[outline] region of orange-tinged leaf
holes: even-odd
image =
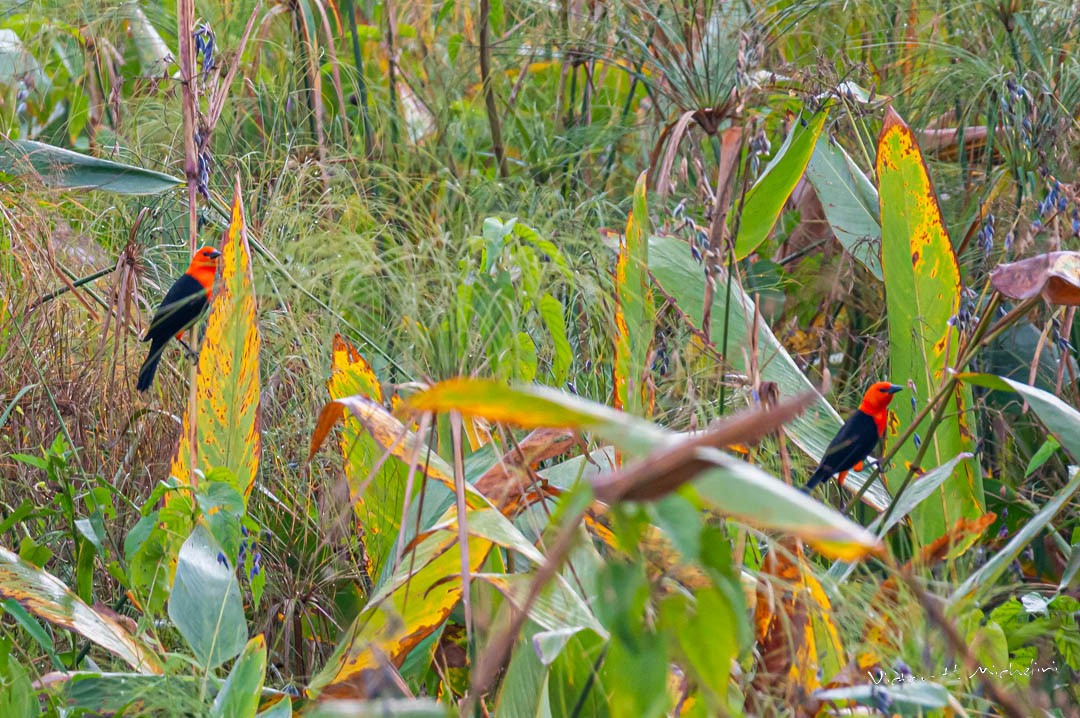
[[[642,172],[635,186],[632,211],[628,219],[625,234],[620,236],[615,278],[615,325],[616,331],[613,367],[614,390],[613,405],[635,415],[647,415],[651,413],[654,396],[648,377],[648,357],[654,334],[654,309],[648,275],[648,214],[646,200],[646,186],[647,172]]]
[[[773,692],[782,685],[784,698],[797,703],[804,703],[808,695],[821,685],[820,675],[834,675],[843,666],[843,648],[831,616],[831,603],[804,557],[801,544],[785,540],[786,550],[772,551],[767,556],[756,596],[755,632],[763,662],[754,684],[766,692]]]
[[[411,650],[441,627],[462,597],[461,554],[457,549],[455,528],[436,532],[424,539],[417,548],[415,557],[408,556],[388,583],[374,595],[343,636],[337,648],[322,670],[313,677],[307,691],[308,697],[326,700],[367,697],[383,683],[383,672],[388,666],[399,667]],[[470,535],[468,549],[470,572],[479,572],[494,544],[485,539]]]
[[[367,575],[376,577],[390,555],[396,542],[403,511],[407,467],[399,461],[382,461],[386,448],[367,432],[359,419],[348,412],[344,416],[339,442],[343,458],[345,479],[349,489],[349,499],[358,521],[363,543]],[[331,377],[326,382],[331,399],[343,399],[354,395],[362,397],[377,405],[383,402],[382,389],[374,370],[357,350],[339,334],[335,334],[332,345]]]
[[[889,424],[885,444],[909,427],[920,405],[930,399],[947,379],[946,370],[955,364],[961,339],[952,319],[959,311],[961,288],[959,267],[929,176],[913,134],[892,108],[888,110],[879,140],[876,165],[882,226],[882,264],[890,339],[890,381],[910,389],[911,394],[891,405],[897,421]],[[924,501],[911,513],[916,533],[922,543],[932,542],[960,517],[974,518],[982,513],[983,497],[982,481],[977,462],[963,461],[937,491],[940,498]],[[959,386],[947,399],[949,409],[931,437],[927,433],[931,419],[927,416],[916,429],[923,441],[930,443],[922,463],[939,467],[961,453],[974,451],[974,437],[965,417],[973,404],[969,387]],[[898,484],[919,451],[912,440],[901,446],[887,479]]]
[[[257,475],[261,442],[259,411],[260,394],[258,353],[260,347],[250,252],[239,183],[237,178],[230,225],[219,262],[221,275],[218,287],[211,301],[206,331],[199,355],[196,383],[194,446],[190,443],[192,418],[186,408],[183,419],[181,437],[172,462],[171,475],[183,483],[196,484],[194,468],[205,472],[218,467],[228,467],[236,481],[235,487],[246,499]]]
[[[107,650],[141,673],[161,674],[163,670],[160,658],[131,634],[114,618],[96,611],[84,602],[56,577],[22,560],[19,556],[0,547],[0,597],[16,601],[31,614],[64,629],[76,632]]]
[[[407,398],[401,410],[440,412],[455,410],[467,417],[481,416],[490,421],[511,424],[526,428],[567,428],[592,432],[629,452],[644,453],[664,440],[669,433],[644,420],[582,398],[539,385],[523,385],[509,386],[495,379],[456,378],[440,382]]]
[[[359,394],[378,403],[382,403],[383,397],[381,386],[373,369],[352,344],[339,334],[335,334],[332,344],[331,376],[327,383],[331,397],[335,399],[356,394]]]
[[[347,415],[358,420],[360,424],[383,450],[408,465],[415,455],[419,457],[418,473],[441,483],[451,490],[455,489],[452,470],[441,457],[429,450],[417,436],[381,406],[361,396],[350,396],[328,402],[320,412],[312,438],[307,462],[310,462],[325,440],[332,428]],[[471,505],[486,505],[485,501],[471,486],[466,485],[467,499]]]

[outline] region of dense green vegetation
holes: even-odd
[[[0,2],[0,715],[613,715],[833,715],[850,708],[890,715],[1078,715],[1080,662],[1080,414],[1075,307],[1080,304],[1080,9],[1072,2],[559,2],[115,3]],[[196,245],[222,248],[221,276],[195,363],[173,342],[148,393],[134,391],[147,322]],[[866,387],[883,378],[901,386],[879,455],[883,460],[805,497],[797,491]]]

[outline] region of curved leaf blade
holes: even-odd
[[[230,225],[219,263],[221,278],[212,300],[205,336],[199,355],[196,383],[196,407],[194,448],[189,442],[191,417],[185,409],[180,440],[171,467],[171,475],[185,483],[195,483],[193,468],[199,468],[205,474],[216,467],[226,467],[231,471],[237,491],[247,499],[257,474],[261,445],[259,368],[258,355],[260,346],[251,260],[239,182],[237,177]]]
[[[31,614],[64,629],[74,631],[117,656],[134,669],[143,673],[160,674],[163,669],[159,657],[141,643],[113,618],[100,614],[84,602],[56,577],[24,561],[15,554],[0,546],[0,597],[16,602]]]
[[[34,173],[48,186],[65,189],[94,189],[129,195],[158,194],[182,184],[182,180],[169,175],[135,166],[94,157],[51,145],[30,140],[14,140],[0,143],[0,171],[18,176]]]
[[[817,398],[803,414],[784,427],[785,434],[815,461],[819,461],[844,421],[799,369],[792,358],[767,325],[761,323],[756,331],[761,379],[774,382],[780,387],[783,396],[814,392]],[[685,242],[671,237],[652,236],[650,240],[650,269],[654,279],[696,327],[701,327],[705,281],[703,269],[692,258]],[[710,337],[722,336],[724,317],[728,316],[729,347],[740,347],[749,345],[754,302],[736,282],[731,287],[733,300],[729,314],[726,305],[726,291],[715,291],[711,316]],[[879,481],[875,482],[864,495],[863,501],[882,512],[889,503],[889,495]],[[869,477],[869,471],[849,472],[843,488],[857,492]],[[748,370],[742,351],[730,351],[726,359],[737,372]],[[726,281],[722,276],[717,282]]]
[[[841,146],[831,141],[826,133],[819,137],[805,173],[823,208],[832,231],[846,251],[865,266],[877,279],[882,280],[880,253],[881,231],[878,194],[874,186]]]
[[[554,427],[589,431],[629,453],[639,454],[663,440],[667,432],[649,422],[604,405],[546,387],[535,385],[508,386],[496,380],[469,378],[459,378],[440,382],[408,398],[404,407],[414,411],[444,412],[456,409],[465,416],[480,416],[490,421],[508,423],[527,428]]]
[[[1053,394],[1021,382],[989,374],[971,373],[959,373],[958,378],[962,381],[991,389],[1017,392],[1027,401],[1041,421],[1075,462],[1080,463],[1080,412]]]
[[[234,571],[223,558],[222,551],[207,529],[199,523],[179,550],[177,566],[168,605],[168,616],[191,647],[199,663],[206,669],[211,669],[240,654],[248,639],[246,622],[239,585]]]
[[[735,240],[735,257],[740,260],[751,254],[768,236],[779,217],[787,200],[803,175],[828,115],[827,111],[818,111],[809,121],[801,118],[793,124],[790,132],[775,156],[764,169],[761,176],[747,193],[742,210],[738,234]]]
[[[237,660],[213,702],[210,711],[211,718],[254,718],[258,709],[266,671],[267,650],[264,637],[261,633],[250,640]]]
[[[891,380],[912,390],[915,402],[929,400],[946,381],[945,372],[956,360],[959,336],[950,323],[959,310],[961,288],[958,262],[943,222],[931,181],[913,134],[892,108],[888,110],[880,137],[876,165],[882,226],[882,264],[888,310]],[[939,489],[940,500],[922,502],[912,513],[918,539],[925,544],[935,540],[960,518],[975,518],[983,512],[982,477],[974,462],[965,461]],[[972,404],[970,389],[959,384],[947,400],[950,408],[932,436],[925,435],[931,419],[927,416],[915,431],[930,445],[925,455],[929,464],[940,466],[962,453],[974,453],[974,439],[966,414]],[[911,423],[917,411],[909,401],[897,401],[892,407],[897,420],[888,426],[888,436],[895,440]],[[912,441],[899,448],[896,468],[890,474],[905,474],[919,451]]]
[[[651,410],[649,392],[647,360],[654,333],[654,307],[648,280],[648,234],[649,220],[646,199],[647,172],[638,177],[633,196],[633,209],[628,219],[625,234],[620,235],[615,278],[615,347],[613,363],[614,407],[638,416],[647,415]]]
[[[692,486],[697,495],[712,509],[753,527],[782,531],[802,538],[823,554],[837,559],[854,560],[883,549],[879,538],[830,507],[773,477],[762,470],[715,449],[702,448],[697,451],[699,457],[717,467],[701,474]]]

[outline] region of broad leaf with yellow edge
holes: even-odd
[[[409,398],[405,406],[414,410],[445,412],[455,410],[467,416],[484,416],[490,420],[516,424],[527,428],[558,427],[587,431],[636,457],[651,455],[639,462],[627,463],[621,473],[630,476],[639,467],[693,440],[647,421],[582,398],[541,386],[509,386],[493,380],[461,378],[442,382]],[[787,485],[763,471],[715,449],[702,447],[678,465],[660,462],[666,472],[676,474],[686,466],[699,474],[692,490],[712,508],[759,527],[788,531],[803,538],[831,557],[854,560],[881,548],[877,538],[833,509]],[[591,478],[600,494],[611,476]],[[728,419],[736,422],[740,414]]]
[[[217,467],[228,467],[235,481],[235,489],[247,498],[257,474],[261,442],[259,411],[260,392],[258,355],[260,346],[250,251],[248,243],[240,187],[237,179],[230,224],[219,264],[221,277],[211,302],[206,331],[199,354],[195,392],[194,444],[192,444],[190,407],[184,412],[181,437],[171,465],[171,475],[183,483],[196,484],[194,468],[206,473]]]
[[[490,421],[512,424],[524,428],[559,427],[589,431],[628,452],[641,453],[661,440],[668,432],[645,420],[582,398],[539,385],[516,385],[511,387],[497,380],[464,377],[442,381],[408,398],[402,406],[403,410],[439,412],[457,411],[466,417],[483,417]]]
[[[313,433],[307,461],[311,461],[334,426],[348,416],[355,418],[385,453],[407,464],[417,455],[419,462],[417,473],[442,484],[452,491],[455,487],[452,470],[442,458],[428,449],[421,439],[381,406],[362,396],[354,395],[329,402],[322,408]],[[470,485],[466,485],[467,499],[471,505],[479,505],[485,502]]]
[[[615,316],[616,334],[613,366],[614,394],[613,403],[615,407],[639,416],[651,413],[653,398],[650,383],[646,381],[649,352],[654,333],[654,309],[648,277],[648,231],[649,221],[646,198],[646,172],[638,177],[633,196],[633,208],[628,220],[625,234],[620,237],[615,279]]]
[[[908,394],[891,405],[896,420],[889,423],[886,442],[899,436],[911,424],[920,402],[926,402],[946,381],[945,369],[955,364],[960,334],[949,322],[959,311],[961,287],[958,263],[942,219],[934,190],[913,133],[890,107],[879,139],[876,165],[882,226],[882,267],[886,291],[890,346],[890,380],[913,391],[915,407]],[[920,504],[911,515],[920,543],[932,542],[961,517],[975,518],[983,512],[983,486],[977,463],[970,461],[962,461],[938,490],[937,496]],[[915,430],[922,440],[930,442],[923,461],[927,466],[940,466],[963,452],[974,452],[974,439],[967,412],[973,407],[970,388],[959,384],[946,400],[946,413],[931,437],[927,435],[929,416]],[[889,477],[898,483],[907,472],[918,451],[913,440],[901,446]]]
[[[343,415],[340,445],[343,457],[345,478],[349,489],[349,499],[363,531],[363,542],[366,554],[368,575],[377,576],[395,544],[402,519],[407,467],[401,461],[381,461],[387,449],[366,431],[359,418],[348,412]],[[333,338],[331,374],[327,384],[331,399],[340,400],[355,395],[368,399],[375,406],[383,403],[382,389],[372,368],[350,343],[338,334]]]
[[[314,676],[307,690],[308,696],[322,700],[369,697],[371,688],[377,688],[384,680],[381,674],[389,666],[400,667],[407,655],[426,638],[440,628],[462,597],[462,560],[457,545],[457,526],[428,535],[418,544],[414,554],[407,555],[390,580],[375,594],[342,637],[337,648],[322,670]],[[484,538],[469,536],[468,551],[470,572],[479,572],[494,544]]]
[[[161,659],[143,644],[114,618],[96,611],[84,602],[57,577],[28,563],[7,549],[0,547],[0,598],[17,602],[28,612],[63,629],[76,632],[110,652],[141,673],[161,674],[163,670]]]

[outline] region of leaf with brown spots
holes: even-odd
[[[1061,251],[1047,253],[1012,263],[999,265],[991,272],[991,281],[995,289],[1002,294],[1013,299],[1028,299],[1041,294],[1048,303],[1061,305],[1080,306],[1080,252]]]
[[[778,696],[795,705],[804,705],[810,694],[821,685],[820,675],[836,675],[843,665],[844,653],[832,616],[831,603],[804,557],[801,544],[794,541],[786,541],[767,555],[757,590],[755,614],[755,633],[761,660],[754,682],[755,689],[763,693]]]
[[[312,678],[306,695],[320,700],[353,699],[377,695],[393,687],[397,669],[413,649],[441,627],[462,597],[462,561],[457,546],[457,528],[455,524],[428,535],[402,563],[389,581],[373,596],[342,637],[337,648],[322,670]],[[494,543],[478,536],[469,536],[468,547],[470,572],[479,572]]]
[[[960,310],[960,273],[953,247],[944,225],[934,190],[913,133],[890,107],[878,142],[877,169],[882,227],[882,262],[890,340],[890,381],[911,389],[917,407],[913,408],[909,393],[891,405],[897,421],[889,423],[886,444],[909,426],[922,403],[930,399],[947,378],[946,369],[954,365],[961,337],[952,320]],[[930,543],[961,517],[972,518],[981,515],[984,501],[981,475],[976,461],[962,461],[938,490],[940,498],[923,502],[911,515],[920,542]],[[939,467],[963,452],[974,452],[974,439],[967,418],[972,402],[970,389],[959,385],[949,398],[945,416],[931,437],[927,432],[931,419],[927,416],[915,431],[929,444],[922,464]],[[918,451],[913,440],[900,447],[888,478],[898,483]]]
[[[230,225],[219,262],[221,276],[211,303],[206,332],[199,355],[196,379],[195,420],[194,433],[191,432],[190,406],[185,410],[180,440],[172,462],[171,474],[183,483],[197,484],[194,468],[205,473],[219,466],[229,469],[235,480],[235,487],[246,499],[257,475],[261,445],[259,410],[260,395],[258,354],[260,347],[250,253],[239,182],[237,178]]]
[[[377,576],[396,543],[402,517],[407,474],[407,465],[400,461],[383,461],[387,446],[382,445],[365,427],[358,417],[349,412],[344,414],[339,443],[343,458],[345,479],[349,490],[348,500],[353,509],[362,532],[369,576]],[[369,400],[372,405],[382,405],[383,393],[377,377],[369,364],[340,334],[335,334],[332,346],[331,376],[326,383],[331,399],[340,400],[354,395]]]
[[[162,674],[161,659],[127,630],[113,617],[96,611],[84,602],[56,577],[23,561],[20,557],[4,548],[0,548],[0,597],[16,601],[31,614],[64,629],[73,631],[107,650],[141,673]]]

